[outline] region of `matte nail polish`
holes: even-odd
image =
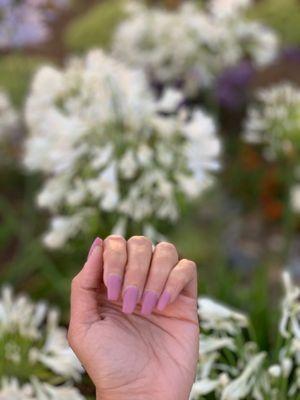
[[[102,240],[98,237],[96,237],[96,238],[93,242],[90,249],[88,254],[88,258],[90,257],[92,253],[96,246],[101,246],[102,242]]]
[[[123,300],[123,309],[122,307],[123,312],[127,314],[131,314],[134,310],[136,306],[138,300],[138,296],[139,292],[137,287],[133,286],[129,286],[125,291],[124,293]]]
[[[155,292],[151,291],[146,291],[144,294],[143,298],[142,307],[141,313],[144,315],[150,315],[155,307],[157,303],[158,299],[158,295]]]
[[[120,294],[122,282],[122,280],[120,276],[116,274],[110,274],[107,279],[107,296],[108,300],[114,301],[118,300]]]
[[[163,310],[167,305],[170,301],[171,297],[169,293],[165,290],[162,294],[158,302],[157,308],[159,311],[163,311]]]

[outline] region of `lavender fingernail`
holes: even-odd
[[[91,246],[89,251],[87,259],[88,258],[89,258],[93,252],[93,250],[96,248],[94,247],[101,246],[102,242],[102,240],[98,237],[96,237],[96,238],[93,242]]]
[[[150,315],[155,307],[157,303],[158,299],[158,295],[155,292],[151,291],[147,291],[144,293],[142,307],[141,313],[144,315]]]
[[[171,297],[169,293],[165,290],[162,294],[160,298],[158,303],[157,308],[159,311],[163,311],[163,310],[167,305],[170,301]]]
[[[129,286],[125,291],[123,299],[123,307],[122,309],[125,314],[131,314],[134,310],[136,306],[138,300],[138,296],[139,292],[137,287],[133,286]]]
[[[108,300],[114,301],[118,300],[120,293],[122,282],[122,280],[120,276],[116,274],[111,274],[108,276],[107,283],[107,296]]]

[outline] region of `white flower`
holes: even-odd
[[[30,384],[27,384],[23,386],[22,387],[16,378],[7,379],[9,378],[2,378],[0,385],[0,400],[36,400],[36,396],[35,398],[32,387]]]
[[[209,10],[215,15],[220,18],[229,18],[238,17],[238,16],[242,10],[243,11],[248,8],[252,4],[252,0],[211,0],[209,3]]]
[[[192,389],[190,395],[190,400],[198,400],[199,396],[203,395],[202,396],[212,392],[213,391],[217,388],[219,384],[218,380],[204,379],[200,381],[197,381],[193,384]]]
[[[209,298],[202,297],[198,299],[199,310],[199,314],[202,326],[206,329],[212,329],[218,331],[218,330],[227,332],[230,334],[236,333],[240,329],[248,326],[248,320],[247,316],[215,301]]]
[[[249,53],[257,67],[262,67],[271,63],[274,61],[278,54],[279,48],[278,40],[273,31],[265,26],[257,22],[249,22],[241,21],[236,23],[234,27],[236,37],[239,42],[243,43],[244,51]]]
[[[272,365],[268,368],[268,372],[272,378],[279,378],[282,373],[282,370],[280,365],[276,364],[273,365]]]
[[[219,164],[218,156],[220,155],[221,145],[219,140],[216,135],[216,129],[215,125],[210,117],[202,111],[198,111],[193,114],[193,118],[187,123],[184,129],[184,133],[188,139],[186,149],[186,154],[190,169],[193,171],[195,178],[201,182],[205,181],[203,174],[203,172],[206,168],[214,170],[218,168]],[[199,128],[203,134],[201,139],[199,136]]]
[[[292,210],[296,213],[300,213],[300,186],[298,183],[291,188],[290,195],[290,199]]]
[[[151,79],[166,84],[175,84],[181,81],[186,95],[194,95],[200,89],[211,85],[223,69],[234,65],[246,56],[251,58],[259,67],[273,61],[278,51],[277,37],[274,33],[261,24],[249,21],[245,15],[244,10],[249,6],[250,0],[211,0],[206,11],[205,6],[200,9],[195,2],[185,2],[176,10],[169,11],[162,8],[148,8],[142,4],[136,4],[128,9],[128,18],[119,25],[115,34],[112,47],[113,53],[118,58],[133,66],[141,68],[146,71]]]
[[[0,299],[0,336],[1,336],[9,332],[14,333],[18,333],[21,335],[31,339],[40,339],[40,326],[44,319],[45,318],[47,309],[45,304],[41,302],[35,305],[25,296],[21,295],[14,299],[10,288],[6,287],[2,289],[2,295]]]
[[[160,100],[159,99],[158,106],[158,111],[165,112],[172,112],[176,110],[183,98],[182,92],[172,88],[168,88],[165,92]]]
[[[62,328],[58,327],[58,314],[55,310],[51,310],[48,315],[47,324],[47,335],[43,347],[39,348],[33,347],[30,351],[29,356],[32,362],[40,362],[55,373],[66,378],[71,378],[75,380],[79,380],[83,371],[81,365],[72,350],[67,344],[66,339],[66,330]]]
[[[93,50],[83,59],[73,59],[62,71],[48,66],[41,68],[34,79],[26,107],[26,117],[29,133],[25,146],[24,163],[28,169],[42,172],[46,180],[38,196],[38,204],[48,209],[52,215],[49,230],[44,237],[44,243],[50,248],[60,248],[79,233],[88,231],[91,218],[99,219],[103,215],[114,215],[113,221],[121,221],[115,226],[126,234],[127,227],[137,223],[141,232],[152,226],[154,232],[159,221],[174,223],[180,215],[179,198],[188,201],[200,194],[213,180],[210,174],[219,164],[220,144],[212,118],[201,110],[175,112],[182,95],[173,89],[167,90],[161,99],[154,96],[144,74],[113,59],[99,50]],[[113,230],[113,225],[107,228]],[[53,80],[53,85],[48,83]]]
[[[281,366],[283,373],[284,376],[287,377],[288,377],[292,369],[293,365],[292,359],[286,357],[281,360]]]
[[[85,219],[85,213],[81,212],[81,213],[70,217],[64,216],[57,216],[52,219],[50,229],[44,236],[43,240],[45,245],[50,248],[54,249],[62,247],[66,241],[74,236],[84,223]]]
[[[300,131],[300,89],[289,83],[281,83],[270,88],[261,90],[257,92],[257,104],[250,107],[245,124],[244,133],[245,140],[251,143],[262,143],[266,145],[269,152],[275,156],[282,154],[288,154],[292,151],[299,148],[298,139]]]
[[[36,379],[32,379],[32,385],[34,389],[36,396],[36,400],[84,400],[84,398],[77,389],[69,385],[55,386],[46,383],[42,383]]]
[[[26,384],[22,386],[16,378],[2,378],[0,385],[0,400],[84,400],[84,398],[77,389],[69,385],[55,386],[41,382],[36,378],[32,378],[31,382]]]
[[[288,272],[283,272],[283,279],[285,290],[285,296],[282,303],[282,317],[280,323],[280,332],[283,337],[288,338],[292,335],[299,339],[300,339],[300,304],[299,300],[300,296],[300,288],[294,285]]]
[[[227,348],[231,350],[235,350],[235,345],[233,339],[228,337],[215,337],[211,335],[209,336],[201,335],[200,338],[200,357],[205,354],[208,353],[212,352],[217,351],[223,348]]]
[[[31,373],[33,367],[36,372],[38,378],[41,373],[41,379],[59,377],[59,382],[63,382],[67,380],[79,380],[83,370],[78,360],[69,346],[66,337],[67,333],[66,329],[59,326],[58,322],[59,316],[57,311],[53,309],[48,309],[45,303],[41,302],[34,304],[26,295],[20,295],[14,298],[11,289],[4,287],[0,301],[0,341],[5,343],[4,353],[5,357],[1,360],[4,371],[6,365],[14,364],[14,371],[17,376],[19,370],[23,380],[26,376],[26,372]],[[9,383],[8,381],[0,387],[0,400],[2,394],[1,389],[5,393],[11,390],[19,391],[16,379]],[[28,383],[31,376],[28,376]],[[23,393],[23,389],[19,390]]]
[[[260,370],[264,361],[266,354],[264,353],[260,353],[252,358],[240,376],[236,379],[230,382],[224,389],[222,393],[221,400],[237,400],[245,398],[251,391],[255,383],[255,379],[252,378],[259,375]]]

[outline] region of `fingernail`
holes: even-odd
[[[134,310],[136,306],[138,298],[138,294],[139,294],[138,288],[134,286],[129,286],[125,291],[123,299],[123,309],[122,307],[123,312],[127,314],[131,314]]]
[[[151,291],[147,291],[144,293],[142,307],[141,313],[145,315],[147,315],[151,314],[156,305],[158,300],[158,296],[155,292]]]
[[[93,242],[89,251],[87,259],[88,258],[90,257],[94,250],[97,246],[101,246],[102,242],[102,241],[98,236]]]
[[[111,274],[108,276],[107,283],[107,298],[112,301],[114,300],[118,300],[120,293],[122,282],[122,280],[120,276],[116,274]]]
[[[163,310],[167,305],[170,301],[171,297],[169,293],[165,290],[162,294],[158,302],[157,308],[159,311],[163,311]]]

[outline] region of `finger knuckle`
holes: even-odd
[[[157,266],[158,267],[156,267],[152,270],[152,274],[157,277],[160,278],[165,278],[166,276],[166,272],[165,268]]]
[[[125,252],[123,247],[119,246],[114,246],[112,247],[104,250],[103,255],[105,259],[112,257],[114,260],[117,259],[121,259],[125,258]]]
[[[168,292],[173,294],[178,292],[180,289],[180,280],[176,278],[173,279],[168,282],[167,288]]]

